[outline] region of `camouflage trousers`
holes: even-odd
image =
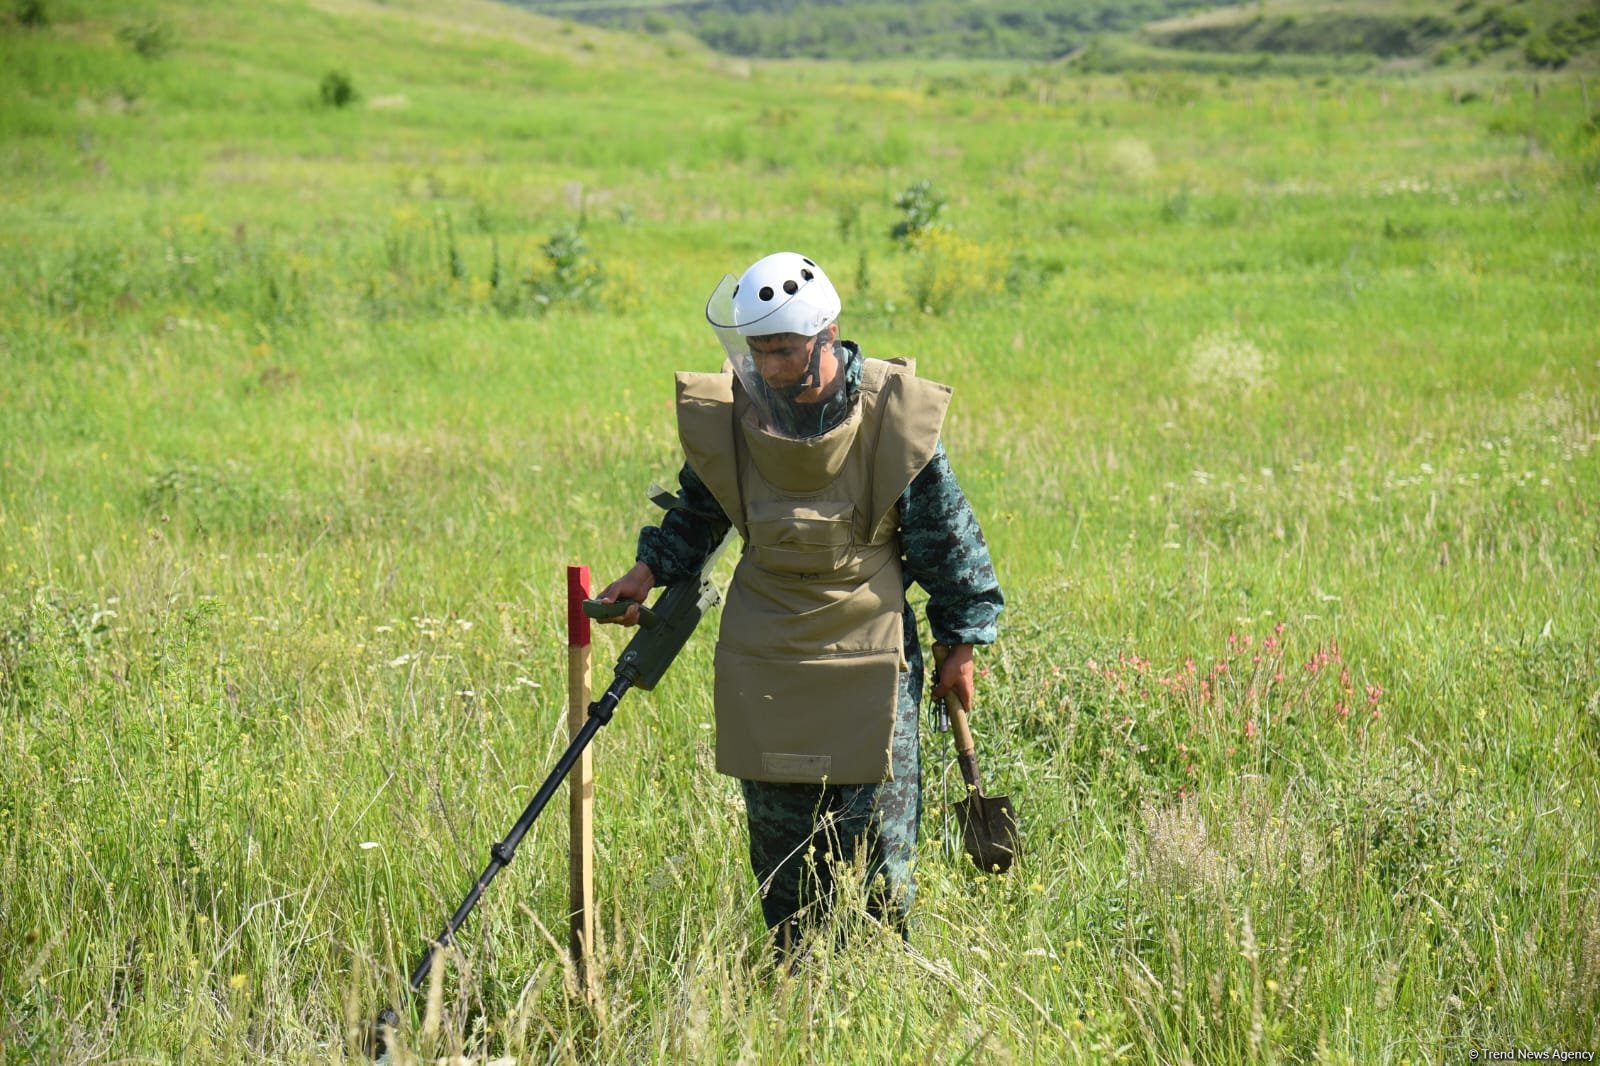
[[[906,934],[906,919],[915,894],[914,865],[922,810],[918,713],[923,686],[922,656],[914,638],[907,641],[908,670],[901,674],[891,753],[892,779],[876,784],[826,785],[741,781],[747,814],[751,863],[758,885],[764,919],[777,938],[780,953],[785,944],[793,944],[832,907],[839,878],[863,876],[868,914]]]

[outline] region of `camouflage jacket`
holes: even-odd
[[[997,637],[997,620],[1004,603],[984,536],[970,505],[956,479],[941,443],[926,466],[910,483],[899,500],[901,552],[906,588],[914,581],[928,593],[927,615],[934,640],[945,645],[993,643]],[[717,501],[687,462],[680,470],[678,504],[668,511],[659,526],[647,527],[640,532],[636,558],[648,565],[660,586],[695,577],[732,524]],[[846,376],[844,399],[853,402],[861,381],[862,357],[855,343],[843,341]],[[849,409],[846,401],[827,405],[825,430],[838,423]],[[915,630],[907,632],[907,647],[915,647]]]

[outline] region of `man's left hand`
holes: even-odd
[[[973,644],[957,644],[950,647],[932,694],[935,699],[943,698],[947,693],[954,693],[965,711],[971,712],[974,699],[974,677]]]

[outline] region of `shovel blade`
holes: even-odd
[[[1011,868],[1020,851],[1015,808],[1008,796],[986,796],[980,793],[974,793],[956,804],[957,816],[962,828],[965,850],[979,870],[992,873],[1003,873]]]

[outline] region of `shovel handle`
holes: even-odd
[[[957,758],[964,780],[972,792],[981,792],[981,782],[977,765],[975,743],[967,719],[966,712],[954,691],[949,691],[944,696],[946,710],[949,716]],[[934,681],[936,686],[949,651],[942,644],[934,643],[933,648],[935,671]]]

